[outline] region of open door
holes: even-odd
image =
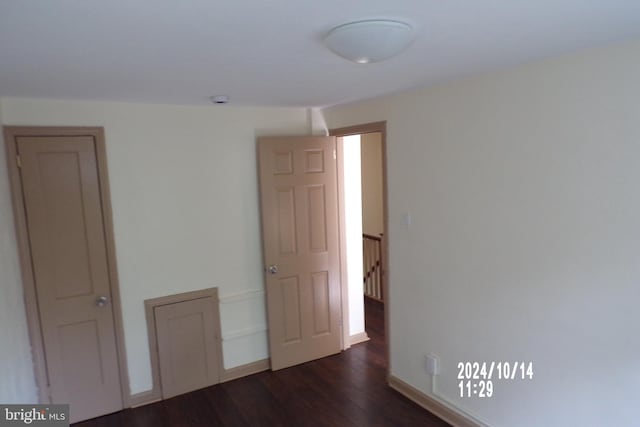
[[[276,370],[337,353],[341,350],[341,290],[339,270],[338,211],[336,153],[335,137],[278,137],[258,139],[265,276],[271,360],[272,369]]]

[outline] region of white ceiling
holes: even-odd
[[[133,101],[156,103],[204,104],[212,94],[228,94],[236,105],[321,106],[338,104],[437,82],[592,46],[602,45],[629,38],[640,38],[640,0],[236,0],[0,0],[0,96],[11,96]],[[337,57],[323,46],[322,37],[332,27],[348,21],[381,17],[405,20],[415,26],[420,34],[413,45],[398,57],[378,64],[354,64]]]

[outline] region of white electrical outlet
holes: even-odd
[[[438,357],[432,354],[427,354],[425,357],[425,368],[428,374],[434,376],[432,375],[437,375],[439,372],[439,363]]]

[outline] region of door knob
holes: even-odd
[[[278,266],[276,265],[270,265],[268,268],[269,273],[273,275],[278,273]]]
[[[107,305],[108,303],[109,302],[107,297],[105,296],[99,296],[96,300],[96,305],[99,307],[103,307]]]

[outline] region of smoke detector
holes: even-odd
[[[229,96],[225,95],[215,95],[210,97],[210,101],[215,104],[226,104],[228,103],[230,99]]]

